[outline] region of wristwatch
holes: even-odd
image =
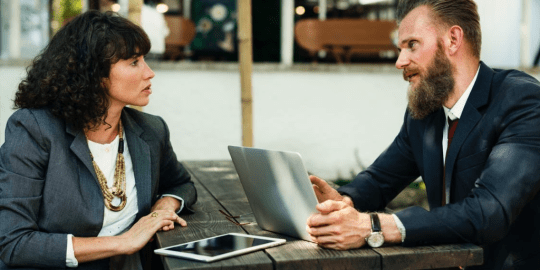
[[[367,243],[369,246],[374,248],[382,246],[384,243],[384,238],[381,227],[379,218],[377,214],[375,213],[370,213],[372,228],[371,234],[367,237],[365,239]]]

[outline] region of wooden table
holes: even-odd
[[[195,161],[182,163],[191,174],[198,192],[198,201],[194,206],[196,213],[182,216],[188,223],[187,227],[176,226],[174,230],[167,232],[159,232],[156,236],[158,247],[164,247],[231,232],[253,234],[287,239],[287,244],[211,263],[205,263],[163,256],[162,260],[166,269],[255,269],[259,270],[288,269],[294,270],[305,269],[364,269],[368,270],[379,269],[430,269],[463,266],[479,265],[483,263],[483,252],[481,248],[471,244],[460,244],[406,248],[399,246],[376,248],[364,248],[346,251],[337,251],[322,248],[313,243],[277,234],[263,230],[257,225],[237,174],[231,161]],[[236,225],[226,219],[218,210],[222,210],[234,216],[241,216],[235,220],[240,223],[251,223],[243,226]]]

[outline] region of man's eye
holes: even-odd
[[[417,43],[417,41],[410,41],[408,45],[409,48],[413,49]]]
[[[138,60],[136,60],[131,63],[132,66],[136,66],[138,62]]]

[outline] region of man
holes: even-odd
[[[335,190],[318,177],[310,176],[320,203],[317,207],[320,213],[312,215],[307,222],[308,230],[315,242],[324,247],[344,250],[369,245],[375,247],[384,244],[416,245],[469,242],[481,245],[484,249],[484,265],[477,269],[538,269],[540,265],[540,229],[534,226],[540,223],[540,197],[536,196],[540,187],[540,83],[522,72],[491,69],[480,61],[481,33],[476,4],[471,0],[405,0],[399,2],[397,14],[399,29],[399,57],[395,66],[403,71],[404,79],[410,82],[408,93],[409,102],[402,128],[393,142],[368,169],[357,176],[352,183]],[[420,175],[426,184],[430,212],[418,207],[408,208],[393,215],[383,214],[369,214],[365,212],[381,211],[398,193]],[[377,220],[379,218],[383,237],[380,236]]]

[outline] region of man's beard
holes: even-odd
[[[411,118],[421,120],[433,112],[442,107],[452,93],[455,83],[452,64],[444,54],[441,43],[439,42],[437,51],[431,63],[428,67],[425,75],[419,78],[418,86],[415,88],[409,85],[408,94],[408,107]],[[411,70],[404,71],[404,77],[406,73],[411,71]]]

